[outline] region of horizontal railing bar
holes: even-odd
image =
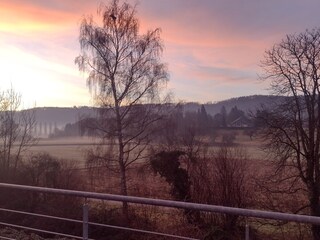
[[[162,236],[175,238],[179,239],[190,240],[200,240],[198,239],[187,237],[181,236],[169,234],[157,232],[144,230],[131,228],[124,227],[112,225],[103,224],[97,223],[89,222],[89,225],[99,226],[104,227],[118,229],[123,230],[136,232],[150,234]]]
[[[67,218],[57,217],[56,216],[40,214],[28,212],[15,210],[9,209],[0,208],[0,211],[14,213],[27,215],[32,216],[47,218],[58,220],[66,221],[71,222],[78,223],[82,224],[84,222],[81,220],[71,219]]]
[[[197,240],[199,239],[185,237],[181,236],[168,234],[164,233],[139,229],[123,227],[119,226],[102,224],[93,222],[88,222],[88,224],[96,226],[105,227],[116,229],[125,230],[135,232],[145,233],[150,234],[163,236],[175,238],[179,239],[192,240]],[[40,217],[58,220],[66,221],[71,222],[83,224],[83,221],[74,219],[65,218],[48,215],[33,213],[22,211],[14,210],[10,209],[0,208],[0,211],[14,213],[27,215],[32,216]]]
[[[160,206],[165,207],[178,208],[202,211],[220,213],[244,216],[258,218],[271,219],[276,220],[289,221],[314,224],[320,225],[320,217],[277,212],[273,212],[260,210],[246,209],[230,207],[214,205],[210,205],[186,202],[182,202],[167,200],[155,199],[139,197],[127,196],[111,194],[100,193],[81,191],[61,189],[57,189],[40,187],[20,185],[3,183],[0,183],[0,187],[14,189],[24,190],[36,192],[48,193],[57,194],[87,198],[108,200],[111,201],[124,202],[142,204]]]
[[[0,239],[9,240],[15,240],[17,239],[11,238],[0,236]]]
[[[72,235],[56,232],[50,231],[34,228],[24,226],[20,225],[11,224],[2,222],[0,222],[0,225],[6,226],[8,227],[19,228],[32,231],[40,232],[50,234],[66,237],[78,239],[84,239],[81,237]],[[91,239],[89,240],[94,240],[92,239]]]

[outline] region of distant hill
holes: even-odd
[[[74,123],[78,121],[82,118],[95,115],[96,109],[97,108],[87,107],[61,108],[59,107],[41,107],[39,108],[35,108],[24,110],[23,111],[31,112],[32,110],[34,113],[36,122],[35,131],[38,136],[47,136],[52,133],[53,133],[55,128],[62,130],[68,123]]]
[[[38,133],[40,130],[41,134],[47,135],[51,133],[55,128],[64,129],[65,125],[69,123],[73,123],[78,122],[80,118],[92,116],[95,116],[97,108],[89,107],[60,108],[60,107],[44,107],[40,108],[36,108],[25,110],[23,111],[34,111],[36,118]],[[224,106],[228,112],[235,106],[246,113],[253,112],[258,108],[259,108],[263,105],[268,106],[275,102],[281,101],[283,97],[267,95],[255,95],[251,96],[248,96],[233,98],[227,100],[221,101],[214,103],[209,103],[203,104],[205,108],[207,113],[213,116],[221,111],[221,108]],[[194,103],[191,102],[183,104],[183,112],[193,112],[198,111],[201,107],[201,103]]]
[[[80,117],[87,116],[91,116],[95,113],[95,109],[89,107],[69,108],[47,107],[43,107],[45,108],[37,108],[33,109],[35,112],[36,118],[38,122],[55,122],[59,125],[69,123],[73,123],[79,120]]]
[[[235,105],[239,109],[245,112],[245,113],[254,112],[259,108],[264,105],[265,106],[269,106],[273,104],[274,103],[281,101],[284,97],[279,96],[265,95],[253,95],[251,96],[245,96],[236,98],[232,98],[227,100],[221,101],[214,103],[209,103],[203,104],[205,108],[207,113],[213,116],[221,111],[221,109],[224,105],[225,108],[228,113]],[[184,110],[185,112],[189,111],[191,112],[200,110],[201,104],[197,103],[186,103],[182,106],[184,106]]]

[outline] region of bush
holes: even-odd
[[[21,164],[15,174],[14,183],[26,185],[41,186],[41,187],[79,189],[82,185],[80,178],[75,170],[75,164],[64,160],[58,159],[46,153],[39,153],[32,156],[26,161]],[[68,218],[81,218],[82,212],[82,203],[79,198],[69,197],[61,195],[40,193],[35,192],[7,189],[3,189],[0,198],[0,204],[5,208],[13,209],[30,212],[41,213],[48,215],[61,216]],[[49,220],[43,221],[43,219],[30,216],[26,216],[18,214],[6,214],[1,212],[1,216],[6,222],[44,229],[50,229],[50,231],[67,232],[71,232],[75,234],[80,234],[78,224],[71,223],[54,220]]]
[[[227,133],[222,136],[222,143],[228,146],[229,146],[233,145],[236,137],[236,133],[232,132],[231,133]]]

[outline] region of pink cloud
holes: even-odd
[[[217,96],[226,96],[239,90],[239,95],[243,95],[249,92],[263,92],[263,88],[255,83],[257,79],[256,75],[260,71],[259,64],[265,50],[269,48],[287,34],[303,31],[307,28],[317,27],[320,20],[318,12],[320,5],[319,0],[285,0],[281,1],[273,0],[268,1],[246,0],[241,1],[227,0],[195,0],[141,0],[137,7],[138,16],[141,21],[141,32],[158,27],[162,28],[162,37],[165,45],[164,60],[168,63],[171,76],[170,86],[174,88],[178,98],[200,101],[203,95],[203,101],[215,100]],[[79,52],[78,34],[80,21],[83,16],[90,14],[95,15],[99,0],[9,0],[0,0],[0,50],[11,45],[23,51],[45,60],[50,64],[59,63],[77,71],[73,61]],[[84,79],[75,77],[70,80],[69,76],[58,73],[59,80],[78,87],[77,81],[83,83]],[[35,74],[42,69],[34,69]],[[129,1],[135,4],[135,0]],[[221,93],[226,90],[226,94]]]

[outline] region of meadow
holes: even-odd
[[[97,144],[97,139],[86,137],[64,137],[62,138],[40,138],[36,144],[29,149],[28,153],[41,153],[45,152],[57,158],[69,160],[73,161],[82,165],[85,163],[86,152],[96,144]]]
[[[28,153],[37,153],[46,152],[55,157],[74,161],[81,165],[85,163],[86,155],[87,151],[99,143],[99,139],[91,137],[62,137],[58,138],[40,138],[36,144],[29,148]],[[239,147],[243,148],[247,153],[248,159],[258,160],[265,159],[266,155],[261,149],[263,141],[260,137],[256,136],[251,138],[242,130],[223,130],[223,132],[218,132],[218,136],[213,143],[207,139],[203,140],[208,143],[209,151],[214,151],[221,146],[222,139],[222,135],[230,133],[235,134],[235,138],[232,146]]]

